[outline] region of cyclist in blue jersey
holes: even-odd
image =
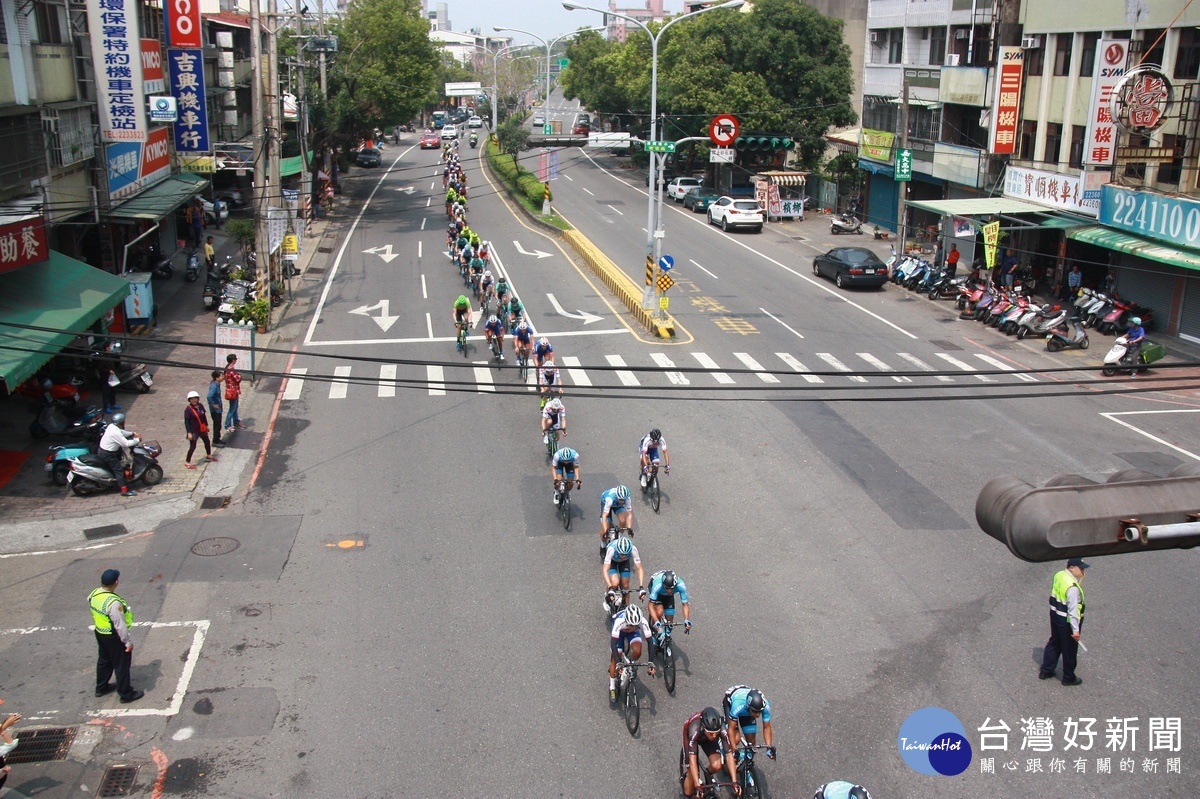
[[[665,615],[668,622],[673,622],[675,615],[675,598],[677,594],[682,605],[685,628],[685,632],[691,630],[690,605],[685,582],[672,571],[666,570],[655,572],[651,576],[647,609],[651,624],[657,637],[660,630],[660,623]]]
[[[540,368],[547,359],[553,360],[553,356],[554,349],[546,337],[543,336],[539,339],[534,348],[535,363]]]
[[[614,616],[611,632],[609,674],[610,680],[609,701],[615,704],[617,700],[617,663],[621,652],[626,652],[631,662],[640,659],[644,640],[649,637],[650,632],[640,608],[636,605],[630,605]],[[647,664],[650,676],[654,676],[655,668],[652,661]]]
[[[658,428],[653,428],[641,441],[639,446],[641,471],[640,484],[642,488],[646,489],[650,463],[661,463],[668,475],[670,472],[670,459],[666,442]]]
[[[606,590],[628,590],[630,585],[631,567],[636,567],[639,580],[638,590],[640,598],[645,598],[646,594],[644,587],[644,570],[637,548],[629,538],[620,536],[606,547],[602,569],[602,577]]]
[[[514,334],[514,345],[519,362],[528,362],[530,356],[533,331],[526,322],[521,322],[517,327]],[[499,292],[500,286],[505,284],[502,277],[500,283],[497,287],[497,292]],[[499,298],[497,302],[502,302]]]
[[[487,318],[484,329],[485,338],[489,346],[494,339],[496,342],[498,355],[501,362],[505,361],[503,350],[505,330],[503,325],[494,313]]]
[[[553,456],[551,462],[551,474],[554,487],[553,498],[553,504],[557,505],[560,497],[558,484],[564,480],[568,482],[574,480],[576,489],[582,487],[582,474],[579,454],[574,450],[568,447],[562,447]]]
[[[615,513],[618,526],[625,528],[632,529],[633,523],[633,511],[628,487],[621,485],[609,489],[601,494],[600,501],[601,536],[602,544],[607,544],[610,525],[610,516]]]
[[[728,733],[730,740],[735,748],[739,746],[743,735],[751,745],[756,744],[758,719],[762,720],[764,739],[768,757],[775,760],[776,752],[773,744],[770,705],[763,694],[758,690],[745,685],[738,685],[730,688],[724,693],[723,706],[728,724]]]

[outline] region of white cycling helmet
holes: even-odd
[[[614,552],[622,557],[626,557],[630,555],[633,549],[632,541],[628,537],[622,536],[616,539],[613,543]]]
[[[523,320],[518,324],[517,329],[523,332],[529,329],[529,325]]]
[[[639,627],[643,622],[643,616],[640,607],[635,604],[631,604],[624,610],[624,623],[626,627]]]
[[[493,313],[488,317],[487,322],[489,324],[498,324],[499,320],[496,314]]]
[[[549,343],[548,338],[542,337],[537,342],[538,346],[543,347],[548,347]]]
[[[490,269],[485,269],[482,274],[484,278],[493,278],[493,275]]]
[[[553,411],[559,411],[563,409],[564,405],[561,399],[557,398],[554,398],[547,403],[547,408]]]
[[[200,395],[198,392],[193,390],[187,394],[187,399],[195,398],[199,399]]]

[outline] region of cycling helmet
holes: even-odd
[[[762,713],[765,706],[765,699],[762,693],[756,689],[752,689],[749,693],[747,700],[747,705],[750,711],[756,714]]]
[[[486,278],[493,278],[493,275],[490,269],[485,269],[483,273],[483,277]]]
[[[643,616],[640,607],[635,604],[631,604],[624,610],[624,626],[629,627],[639,627],[643,622]]]
[[[872,799],[866,788],[841,780],[836,780],[820,787],[814,795],[814,799]]]
[[[676,574],[672,571],[667,571],[663,574],[662,583],[663,587],[669,589],[673,589],[676,587],[677,579]]]
[[[660,429],[655,428],[650,431],[649,436],[652,441],[657,442],[661,440],[662,434]]]
[[[499,324],[499,319],[497,315],[493,313],[488,317],[487,322],[489,324]]]
[[[617,499],[623,501],[628,499],[630,495],[629,487],[622,485],[616,487],[615,495]]]
[[[721,715],[714,707],[705,707],[701,713],[701,723],[704,730],[711,732],[716,732],[720,730],[722,725],[723,720]]]
[[[466,308],[470,306],[470,300],[463,295],[460,294],[455,302],[455,306],[461,308]]]
[[[114,413],[110,418],[110,422],[114,424],[121,425],[126,421],[126,415],[123,413]]]
[[[529,329],[528,324],[524,321],[522,321],[518,324],[517,329],[523,332]]]
[[[557,454],[556,454],[560,462],[572,462],[572,463],[578,459],[578,454],[575,450],[565,447],[559,450]]]
[[[199,399],[200,395],[198,392],[193,390],[187,394],[187,399],[195,398]]]
[[[613,541],[613,547],[615,552],[623,557],[630,555],[633,549],[632,541],[626,537],[622,536]]]
[[[548,347],[549,343],[548,338],[545,337],[541,337],[536,344],[540,347]]]
[[[1130,318],[1130,323],[1133,325],[1141,325],[1142,321],[1140,317],[1136,316]]]
[[[564,408],[564,404],[561,399],[557,398],[553,398],[548,402],[546,407],[550,410],[555,411],[559,411]]]

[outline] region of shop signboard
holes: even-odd
[[[92,35],[92,55],[101,141],[106,142],[144,142],[147,138],[147,127],[144,115],[146,106],[142,68],[143,64],[137,0],[98,0],[86,4],[90,31],[103,31],[103,35]]]
[[[0,226],[0,273],[6,272],[45,260],[49,257],[49,249],[46,237],[43,217],[39,216]]]
[[[214,368],[225,369],[227,356],[232,353],[238,356],[238,365],[241,370],[253,373],[255,369],[255,327],[251,325],[243,325],[231,322],[218,322],[214,328]]]
[[[1099,220],[1103,225],[1180,247],[1200,250],[1200,201],[1148,192],[1136,191],[1110,184],[1102,187]]]
[[[1110,103],[1113,90],[1126,72],[1128,59],[1128,40],[1100,39],[1097,45],[1096,59],[1083,152],[1083,163],[1095,166],[1112,166],[1116,150],[1116,126],[1111,113]]]
[[[861,158],[887,163],[891,163],[893,147],[895,139],[895,134],[891,132],[868,129],[863,128],[861,132],[860,149],[859,154]]]
[[[999,67],[997,73],[993,116],[990,131],[989,151],[995,154],[1011,154],[1015,153],[1020,112],[1020,97],[1022,81],[1024,50],[1019,47],[1000,47],[999,52]]]
[[[1086,182],[1080,177],[1041,170],[1010,166],[1006,169],[1003,190],[1005,196],[1040,204],[1053,208],[1094,217],[1099,215],[1099,197],[1090,198],[1084,188]]]
[[[166,0],[163,4],[167,36],[167,42],[170,47],[187,48],[203,48],[201,25],[201,17],[200,0]]]
[[[140,48],[142,65],[143,89],[147,95],[163,94],[166,90],[161,45],[158,39],[140,39]]]
[[[783,218],[799,218],[803,219],[804,213],[804,201],[799,198],[785,198],[780,200],[780,211],[778,215]]]
[[[106,172],[110,198],[115,202],[125,199],[169,176],[170,172],[170,152],[169,127],[159,127],[149,132],[146,142],[132,141],[105,144]]]
[[[896,150],[896,156],[894,174],[894,179],[899,182],[912,180],[913,153],[912,149],[903,148]]]
[[[176,98],[178,109],[178,118],[174,125],[176,151],[182,155],[210,151],[203,59],[203,51],[199,49],[169,49],[167,58],[169,70],[171,94]]]

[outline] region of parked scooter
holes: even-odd
[[[106,382],[109,378],[108,372],[110,368],[115,374],[118,380],[113,389],[129,389],[141,393],[148,393],[153,385],[153,376],[144,362],[126,367],[122,361],[123,343],[117,339],[95,349],[91,353],[92,363],[96,364],[96,380]]]
[[[1087,332],[1081,323],[1080,317],[1076,314],[1063,324],[1053,330],[1046,344],[1046,349],[1050,352],[1057,352],[1061,350],[1074,348],[1087,349],[1090,345]]]
[[[50,446],[45,459],[45,471],[54,484],[65,487],[68,483],[67,476],[70,470],[69,460],[96,452],[99,440],[107,423],[101,416],[86,425],[82,430],[83,440]]]
[[[1135,359],[1131,355],[1127,336],[1120,336],[1115,341],[1112,347],[1104,357],[1102,371],[1103,375],[1107,377],[1113,376],[1120,372],[1135,376],[1138,371],[1144,370],[1147,365],[1161,359],[1165,356],[1165,349],[1160,345],[1152,344],[1148,341],[1144,341]]]
[[[204,309],[208,311],[214,310],[218,306],[220,297],[222,292],[222,286],[219,277],[215,277],[213,273],[209,271],[204,287],[202,296]]]
[[[83,437],[83,431],[88,424],[102,415],[102,410],[94,406],[88,406],[72,420],[61,408],[54,405],[47,405],[40,410],[37,416],[30,424],[29,430],[32,437],[36,439],[43,439],[49,437],[76,440]]]
[[[151,272],[153,279],[163,280],[172,278],[174,272],[174,268],[169,259],[163,256],[155,242],[150,241],[139,250],[135,251],[133,269],[134,271]]]
[[[1052,330],[1062,324],[1066,319],[1069,313],[1067,309],[1058,307],[1047,303],[1030,316],[1023,317],[1017,329],[1017,338],[1022,339],[1029,337],[1040,338],[1049,335]]]
[[[188,255],[184,278],[184,282],[193,282],[198,279],[200,268],[200,258],[197,250],[193,249]]]
[[[840,214],[831,217],[831,234],[838,234],[849,233],[862,234],[862,223],[858,218],[851,214]]]
[[[69,460],[70,470],[67,478],[73,492],[80,497],[104,491],[117,486],[117,482],[115,477],[98,455],[86,455]],[[132,451],[132,463],[126,466],[126,481],[129,485],[140,480],[146,486],[154,486],[163,479],[164,473],[157,460],[162,451],[157,441],[142,442],[136,438]]]

